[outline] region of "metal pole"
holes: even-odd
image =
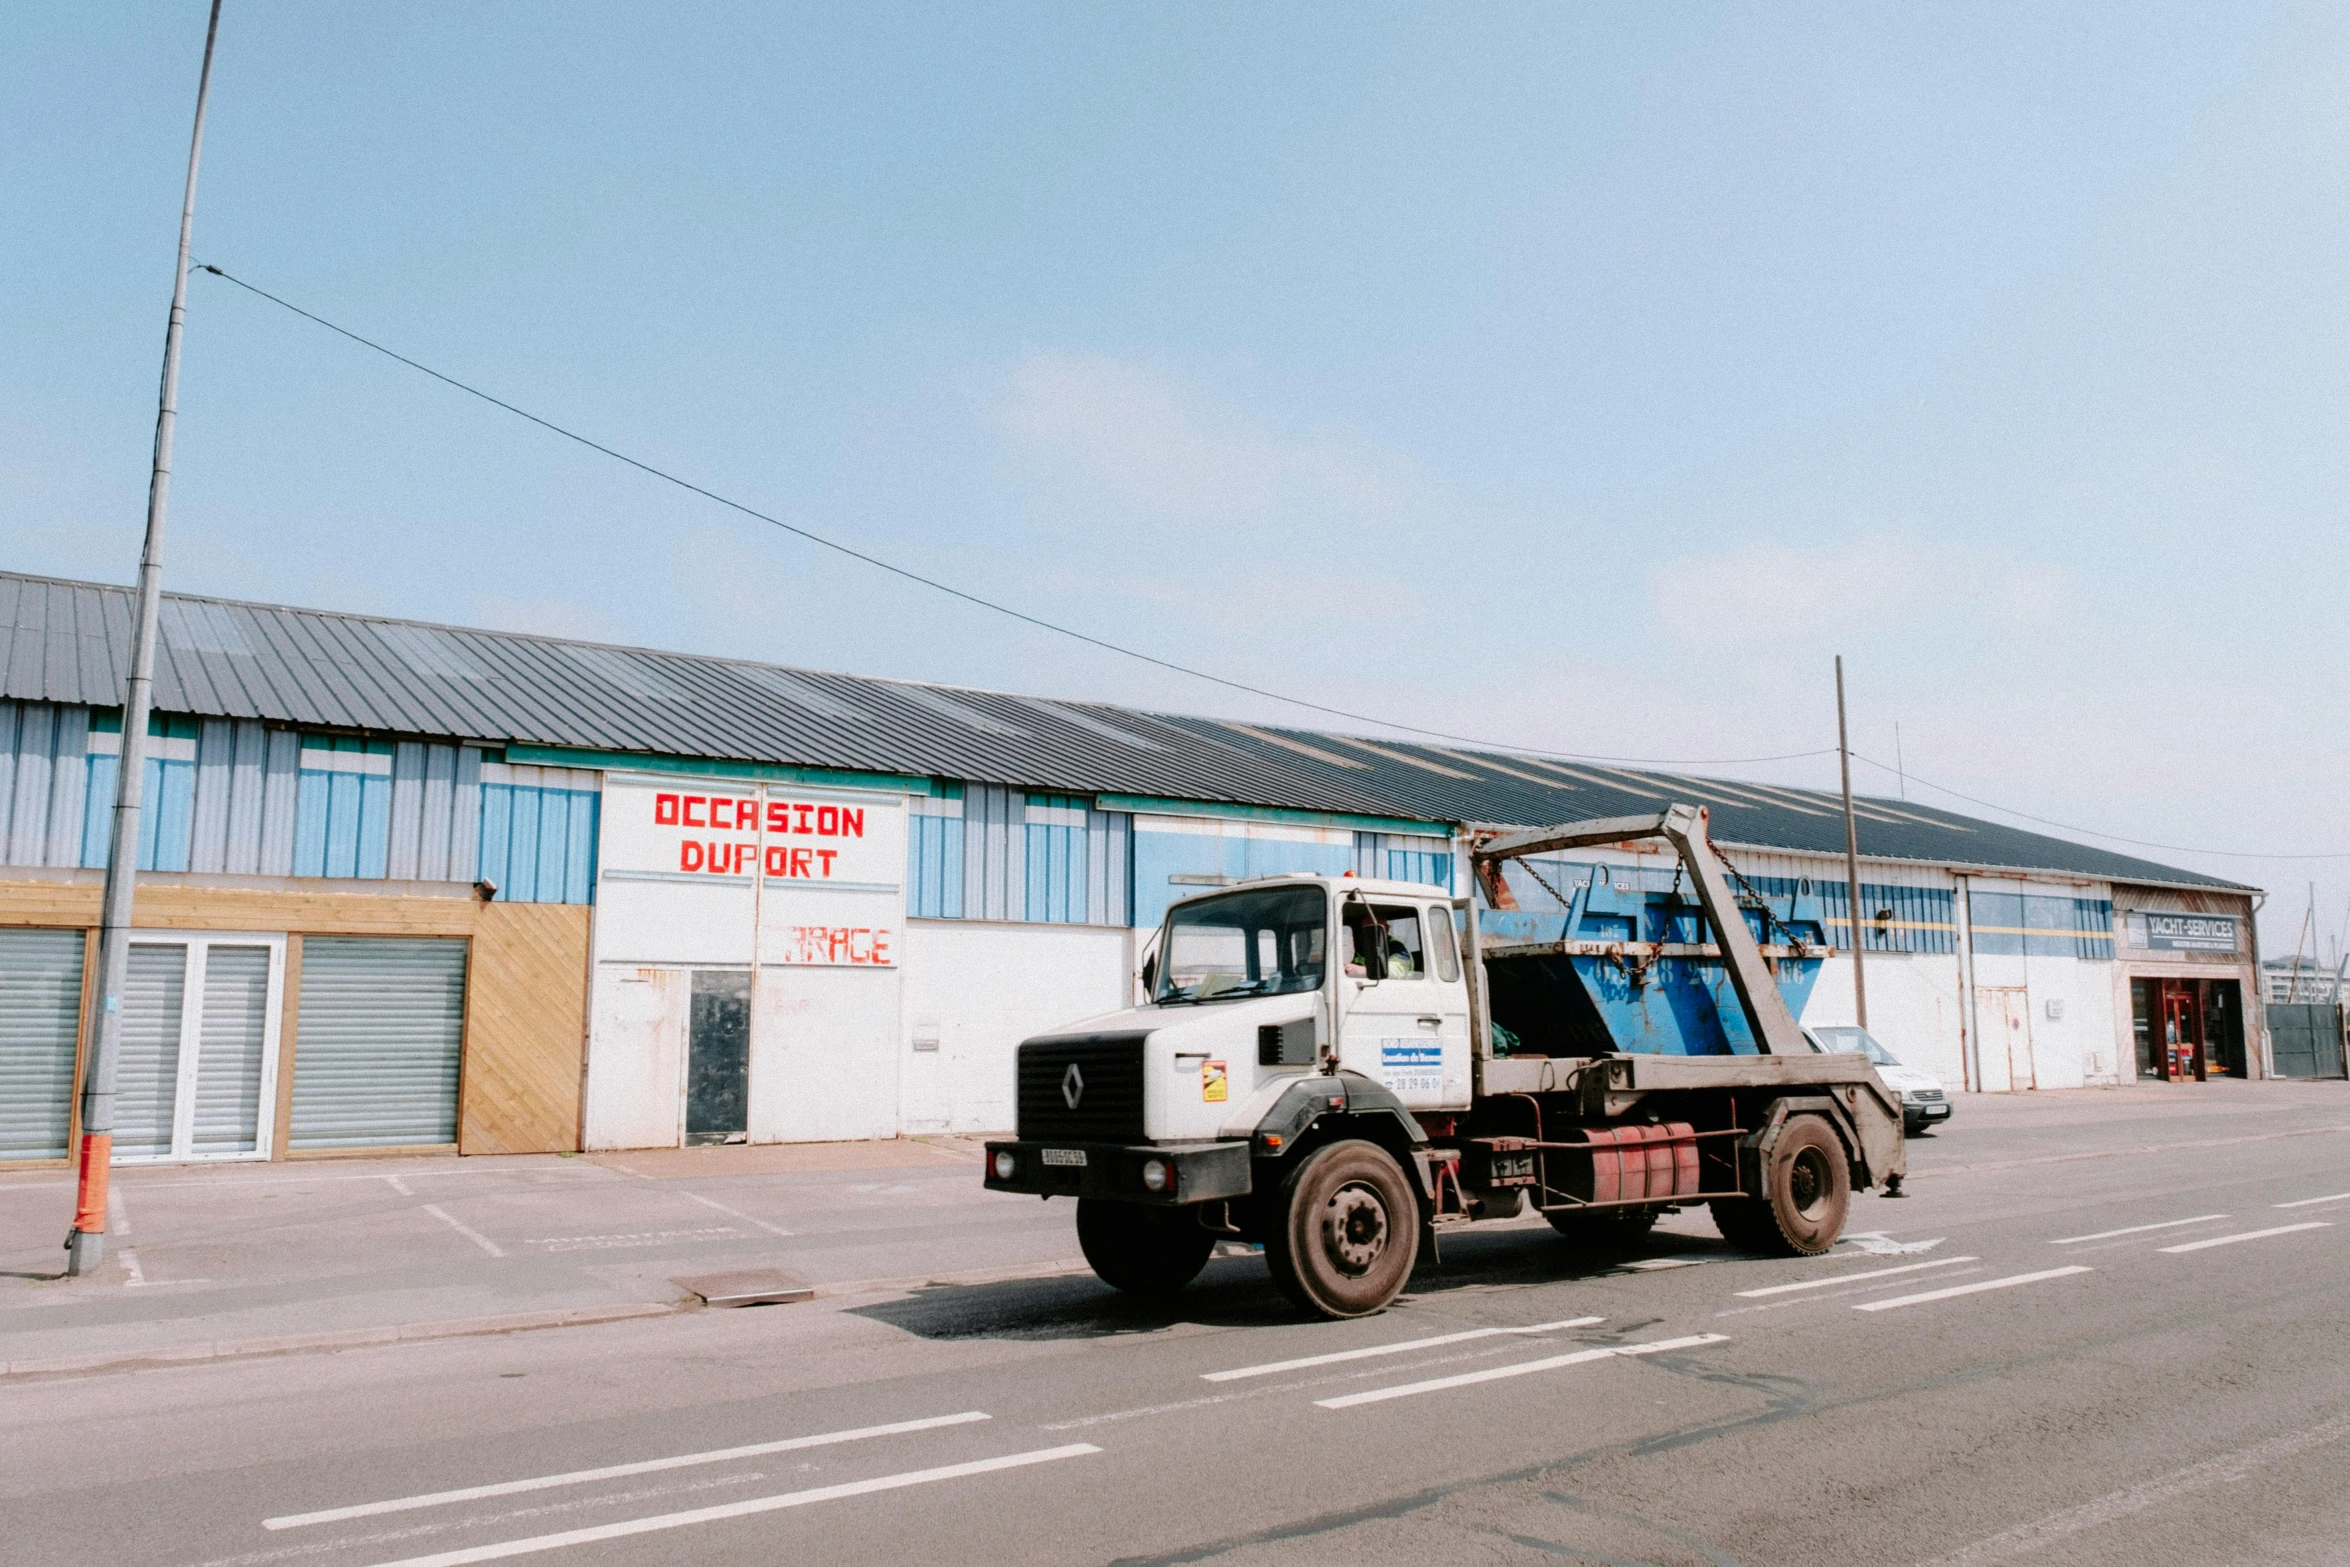
[[[1850,758],[1842,659],[1837,655],[1835,665],[1843,812],[1847,847],[1848,911],[1857,1024],[1864,1029],[1869,1025],[1863,966],[1864,926],[1857,858],[1857,834],[1851,786]]]
[[[122,713],[116,801],[101,914],[100,984],[94,989],[85,1031],[89,1044],[81,1088],[78,1187],[74,1225],[66,1243],[68,1276],[92,1272],[103,1262],[116,1066],[133,909],[163,545],[176,412],[176,397],[198,169],[221,0],[212,0],[199,84],[183,202],[172,303],[167,326],[143,554],[138,578],[131,670]]]

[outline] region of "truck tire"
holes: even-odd
[[[1595,1211],[1568,1209],[1546,1211],[1544,1216],[1556,1232],[1582,1250],[1602,1254],[1614,1254],[1632,1249],[1648,1236],[1658,1218],[1657,1210],[1645,1208],[1614,1208]]]
[[[1301,1309],[1329,1319],[1363,1316],[1384,1308],[1401,1290],[1416,1262],[1421,1223],[1418,1200],[1402,1168],[1384,1149],[1366,1141],[1346,1139],[1313,1152],[1281,1183],[1278,1221],[1270,1226],[1264,1249],[1274,1282]]]
[[[1850,1175],[1844,1146],[1831,1126],[1820,1116],[1792,1115],[1784,1124],[1763,1171],[1763,1193],[1753,1198],[1714,1201],[1711,1210],[1724,1238],[1746,1250],[1777,1255],[1818,1255],[1829,1251],[1841,1234],[1850,1203]]]
[[[1199,1274],[1212,1251],[1215,1237],[1200,1226],[1189,1209],[1163,1209],[1099,1199],[1079,1198],[1077,1208],[1077,1229],[1081,1251],[1101,1281],[1137,1298],[1163,1300],[1176,1295]]]

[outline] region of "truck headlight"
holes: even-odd
[[[1014,1154],[1008,1150],[999,1150],[993,1156],[992,1164],[995,1176],[1000,1180],[1010,1181],[1017,1172],[1018,1162]]]
[[[1172,1179],[1170,1167],[1163,1159],[1149,1159],[1142,1164],[1141,1178],[1145,1188],[1154,1193],[1160,1193],[1168,1190]]]

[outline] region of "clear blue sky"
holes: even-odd
[[[2117,834],[2213,849],[2350,850],[2341,708],[2350,369],[2350,12],[2336,6],[927,7],[299,5],[228,0],[197,225],[197,254],[443,368],[763,507],[1054,618],[1301,695],[1526,746],[1663,758],[1739,757],[1833,744],[1832,653],[1851,663],[1858,747],[1943,786]],[[169,579],[177,588],[1249,717],[1315,720],[1029,632],[838,561],[559,442],[204,278],[192,287]],[[173,231],[204,6],[183,2],[18,13],[0,62],[0,566],[117,581],[135,566]],[[2341,926],[2350,864],[2154,856],[2270,886],[2269,945],[2289,944],[2313,875],[2329,935]],[[1714,770],[1828,786],[1831,762]]]

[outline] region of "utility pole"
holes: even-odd
[[[66,1245],[68,1275],[87,1275],[103,1262],[116,1069],[132,919],[160,586],[160,572],[176,415],[176,397],[199,161],[221,0],[212,0],[199,84],[183,202],[172,303],[167,326],[143,554],[137,584],[131,672],[123,706],[115,808],[101,914],[100,983],[93,991],[85,1032],[89,1043],[80,1094],[80,1138],[76,1214]]]
[[[1850,759],[1842,658],[1836,655],[1835,666],[1843,813],[1846,839],[1849,925],[1857,1024],[1864,1029],[1869,1025],[1863,964],[1864,926],[1857,858],[1857,835],[1851,784]]]

